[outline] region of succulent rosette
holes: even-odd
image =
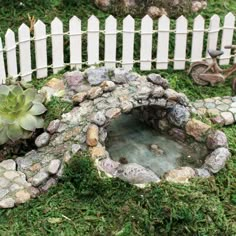
[[[44,97],[36,92],[37,90],[30,88],[24,90],[18,85],[13,85],[7,86],[2,84],[0,87],[0,146],[10,140],[13,141],[29,138],[34,131],[38,128],[43,128],[44,122],[43,118],[40,116],[47,110],[43,104]]]

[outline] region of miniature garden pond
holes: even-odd
[[[196,142],[189,144],[173,140],[170,136],[162,134],[138,119],[136,115],[129,114],[129,115],[123,114],[117,120],[112,121],[108,129],[107,149],[109,152],[112,159],[118,162],[121,158],[125,158],[130,163],[136,163],[146,167],[155,172],[158,176],[162,176],[165,172],[180,166],[188,166],[198,168],[203,164],[206,153],[206,148]]]

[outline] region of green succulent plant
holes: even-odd
[[[10,140],[15,141],[21,139],[25,139],[30,137],[34,131],[38,128],[42,128],[44,124],[44,120],[39,116],[44,113],[46,110],[45,106],[42,104],[44,97],[36,92],[38,91],[32,88],[24,90],[18,85],[13,85],[7,86],[2,84],[0,87],[0,146]]]

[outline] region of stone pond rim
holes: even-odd
[[[109,158],[109,154],[106,150],[105,141],[107,137],[107,127],[112,120],[135,109],[145,108],[146,110],[155,108],[157,112],[148,113],[147,118],[152,120],[152,125],[176,138],[181,138],[182,141],[193,139],[197,142],[201,142],[205,144],[209,152],[202,167],[197,169],[185,166],[167,172],[162,179],[179,183],[186,183],[191,177],[207,177],[221,170],[230,156],[227,139],[224,133],[218,130],[214,130],[208,125],[198,120],[192,118],[191,106],[185,95],[170,89],[167,80],[156,74],[151,74],[146,77],[120,68],[114,69],[100,68],[90,68],[83,72],[78,71],[68,72],[64,75],[62,80],[54,79],[46,84],[41,90],[50,99],[52,94],[63,95],[63,99],[73,102],[75,106],[70,112],[63,114],[61,119],[52,121],[42,134],[36,140],[37,150],[32,150],[24,156],[18,157],[14,160],[7,160],[0,163],[0,208],[10,208],[24,202],[48,190],[51,186],[56,184],[57,179],[62,175],[64,164],[68,162],[72,156],[80,151],[88,150],[98,170],[112,177],[116,177],[133,184],[143,184],[162,181],[159,177],[151,171],[142,166],[135,163],[121,164]]]

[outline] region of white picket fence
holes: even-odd
[[[233,35],[235,28],[235,17],[232,13],[228,13],[224,19],[223,26],[220,25],[220,19],[218,15],[211,16],[209,27],[205,27],[205,19],[200,15],[194,19],[193,29],[188,29],[188,23],[186,18],[182,16],[177,19],[175,29],[170,29],[170,19],[165,16],[159,17],[157,30],[153,26],[153,21],[149,16],[145,16],[142,20],[141,25],[141,29],[135,29],[135,21],[131,16],[127,16],[123,21],[123,26],[122,30],[118,30],[117,21],[113,16],[109,16],[105,22],[105,29],[100,29],[99,20],[94,16],[89,17],[86,31],[82,31],[81,26],[81,20],[74,16],[69,20],[69,31],[63,32],[63,24],[57,17],[52,21],[50,27],[51,31],[50,35],[46,33],[46,26],[42,21],[38,20],[34,26],[34,36],[31,37],[29,27],[23,24],[19,27],[18,34],[18,42],[16,42],[15,33],[9,28],[5,35],[5,44],[4,46],[0,37],[0,84],[5,83],[6,77],[11,77],[16,78],[20,76],[25,81],[30,81],[32,78],[32,74],[36,72],[36,78],[43,78],[48,76],[48,69],[52,68],[54,74],[69,64],[71,68],[81,69],[83,65],[91,65],[103,63],[106,67],[114,67],[120,64],[127,69],[132,69],[135,62],[140,64],[140,70],[152,70],[154,63],[157,70],[166,70],[170,62],[173,62],[173,66],[175,70],[184,70],[186,66],[186,62],[192,62],[204,59],[209,60],[209,55],[204,49],[204,39],[207,39],[207,48],[216,49],[219,44],[225,53],[220,58],[220,65],[226,65],[230,63],[230,58],[234,57],[229,49],[224,49],[224,45],[230,45],[233,41]],[[135,34],[139,34],[141,38],[140,55],[140,60],[134,60],[134,54]],[[69,35],[70,51],[70,62],[64,62],[64,36]],[[117,35],[122,33],[122,60],[117,61]],[[87,57],[86,61],[82,61],[82,37],[87,34]],[[104,58],[100,58],[99,48],[99,39],[101,34],[105,34]],[[170,32],[175,34],[175,47],[174,52],[169,51]],[[48,46],[52,44],[52,64],[48,65]],[[187,47],[191,48],[191,57],[186,59],[186,51]],[[34,69],[32,67],[32,57],[34,53],[36,65]],[[153,48],[156,48],[156,58],[152,58]],[[153,37],[156,33],[158,37],[157,42],[154,42]],[[191,45],[186,44],[189,36],[191,40]],[[222,38],[219,37],[219,31],[222,31]],[[31,50],[31,44],[34,44],[34,50]],[[169,58],[169,54],[175,55],[173,58]],[[51,40],[51,44],[48,44],[48,40]],[[19,59],[17,53],[19,48]],[[236,57],[234,61],[236,64]]]

